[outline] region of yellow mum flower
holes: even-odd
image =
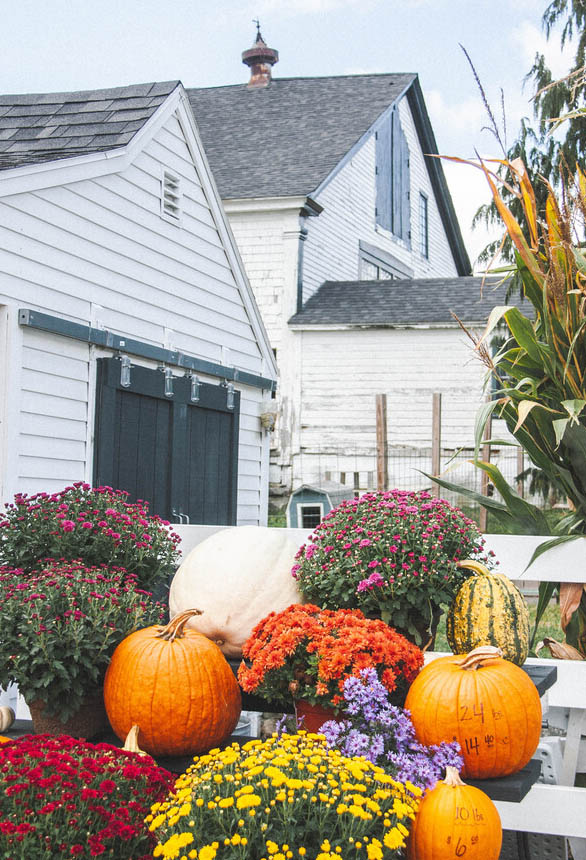
[[[154,818],[149,826],[149,829],[151,832],[158,828],[166,819],[165,814],[160,814]]]
[[[383,839],[384,845],[392,851],[405,846],[405,838],[395,826],[384,835]]]
[[[237,809],[243,809],[260,805],[261,801],[261,798],[254,794],[248,794],[238,797],[236,803]]]
[[[230,807],[234,805],[234,798],[232,797],[227,797],[222,799],[221,799],[217,805],[221,808],[226,808]]]
[[[367,852],[368,860],[382,860],[383,856],[382,846],[380,841],[374,838],[367,847]]]

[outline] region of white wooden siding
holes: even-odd
[[[387,395],[388,441],[389,447],[425,448],[431,446],[432,410],[432,394],[442,392],[442,446],[453,449],[473,445],[475,415],[483,399],[484,368],[474,355],[464,334],[456,329],[402,330],[369,329],[363,330],[348,329],[344,331],[305,331],[298,333],[302,339],[301,450],[302,454],[295,476],[296,482],[306,482],[327,471],[366,471],[376,469],[376,427],[375,396],[382,393]]]
[[[276,211],[248,213],[230,213],[230,223],[272,347],[277,350],[277,356],[284,346],[284,323],[295,310],[291,306],[292,298],[286,291],[292,289],[296,279],[296,271],[286,271],[287,255],[287,233],[299,228],[299,219],[296,213]]]
[[[113,331],[220,363],[227,347],[232,366],[261,375],[265,370],[261,351],[179,121],[173,114],[126,171],[0,199],[0,305],[31,308],[79,322],[100,325]],[[93,417],[90,405],[95,395],[89,345],[25,329],[20,352],[22,387],[12,384],[11,395],[19,401],[19,434],[3,492],[51,490],[91,476]],[[264,438],[259,419],[262,392],[237,384],[241,394],[241,423],[238,510],[238,523],[258,523],[265,508],[261,471],[267,472]],[[160,187],[162,164],[180,177],[183,200],[180,227],[160,217]]]
[[[307,301],[325,280],[353,280],[359,277],[359,239],[387,252],[413,271],[413,278],[430,278],[458,275],[442,223],[407,98],[403,98],[399,105],[401,124],[409,147],[410,161],[411,247],[375,223],[376,192],[374,132],[315,199],[325,210],[316,218],[307,218],[308,234],[304,249],[303,276],[303,302]],[[419,197],[421,191],[428,197],[429,258],[425,260],[420,251]]]

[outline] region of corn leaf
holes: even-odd
[[[556,659],[563,659],[582,660],[586,659],[577,649],[567,643],[561,643],[550,637],[546,637],[536,646],[535,650],[536,656],[543,647],[547,647],[549,650],[552,657]]]
[[[556,448],[560,448],[559,447],[562,441],[568,425],[570,420],[571,419],[567,418],[563,419],[557,419],[552,422],[556,438]]]
[[[545,611],[550,602],[553,595],[558,588],[558,584],[554,582],[540,582],[538,589],[538,599],[535,620],[530,642],[530,648],[532,648],[536,635],[538,626]]]
[[[486,508],[492,512],[505,525],[510,526],[513,516],[507,509],[506,505],[490,497],[485,496],[465,486],[448,481],[438,476],[434,476],[422,471],[421,472],[424,476],[445,489],[453,491],[466,497]]]
[[[561,405],[565,408],[573,424],[579,423],[579,417],[581,413],[586,405],[586,400],[578,399],[562,401]]]
[[[513,432],[513,436],[524,423],[533,408],[541,406],[539,402],[531,400],[524,400],[519,403],[518,410],[518,419]]]
[[[487,474],[502,497],[506,507],[518,525],[522,526],[527,534],[543,534],[549,531],[547,521],[542,511],[522,498],[508,483],[498,468],[493,464],[482,461],[476,459],[475,465]],[[485,502],[481,503],[486,506]]]
[[[586,427],[581,424],[577,425],[570,424],[566,429],[563,439],[563,443],[565,451],[564,461],[571,465],[572,473],[574,477],[574,481],[580,491],[580,495],[583,500],[586,492]]]
[[[494,400],[488,401],[480,407],[477,414],[475,424],[475,458],[477,458],[482,444],[483,444],[483,436],[488,422],[496,408],[500,405],[499,401]]]
[[[531,243],[534,249],[536,248],[538,243],[537,222],[537,209],[534,191],[523,161],[519,157],[511,162],[511,166],[517,173],[522,199],[523,207],[530,233]]]
[[[561,582],[559,591],[560,601],[560,620],[562,628],[565,632],[570,622],[572,617],[580,604],[584,590],[584,585],[581,583],[565,582]]]
[[[489,171],[485,167],[484,171],[492,193],[494,202],[511,240],[523,260],[529,271],[537,282],[542,284],[544,280],[544,276],[539,267],[535,253],[531,249],[528,245],[523,234],[521,227],[500,196],[496,186],[492,179]]]
[[[490,313],[486,327],[477,345],[478,346],[484,342],[488,336],[498,324],[503,317],[513,306],[495,306]]]
[[[518,308],[514,307],[508,310],[505,314],[506,321],[513,336],[517,342],[527,353],[532,360],[539,363],[543,362],[543,352],[545,345],[538,343],[532,323],[522,314]]]

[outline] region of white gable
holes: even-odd
[[[0,403],[0,433],[10,418],[10,427],[0,435],[0,475],[4,500],[16,491],[54,490],[74,480],[91,478],[92,465],[95,358],[113,354],[90,344],[17,326],[17,309],[26,308],[196,357],[220,368],[209,381],[220,382],[221,365],[260,377],[276,378],[272,353],[203,154],[183,88],[178,87],[125,150],[0,172],[0,308],[9,336],[0,347],[0,374],[3,378],[4,404]],[[263,387],[236,384],[242,394],[239,455],[239,522],[257,522],[263,518],[266,448],[265,434],[259,424]],[[176,224],[161,215],[161,189],[164,168],[178,178],[181,196],[181,219]]]

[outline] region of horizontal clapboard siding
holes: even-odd
[[[387,393],[389,445],[423,447],[431,445],[432,397],[434,392],[442,392],[442,440],[446,448],[472,444],[475,415],[482,399],[483,367],[472,354],[464,335],[458,330],[362,331],[349,330],[342,332],[303,332],[302,448],[306,451],[354,451],[362,455],[375,453],[376,447],[375,395]]]
[[[226,363],[255,374],[266,373],[261,350],[178,118],[174,114],[124,171],[0,199],[0,306],[31,308],[77,322],[90,323],[145,342],[168,347],[218,363]],[[65,338],[27,329],[20,331],[18,382],[18,443],[5,487],[8,493],[54,491],[75,480],[91,480],[96,357],[108,353]],[[264,438],[259,421],[262,392],[237,385],[241,395],[241,433],[239,443],[239,471],[238,522],[258,524],[267,506],[262,497],[268,480]],[[161,217],[161,179],[163,166],[181,180],[181,220],[179,226]]]
[[[295,312],[296,293],[291,294],[296,288],[296,270],[291,270],[287,252],[287,243],[293,241],[285,236],[299,228],[298,218],[293,212],[274,212],[230,213],[230,223],[272,347],[279,353],[286,343],[284,327],[289,316]]]
[[[409,167],[411,211],[410,218],[411,246],[376,224],[376,141],[373,133],[369,138],[317,197],[324,210],[317,218],[307,219],[308,236],[304,246],[303,281],[303,301],[307,301],[325,280],[352,280],[359,276],[359,239],[381,249],[412,270],[414,278],[442,277],[457,274],[438,209],[407,99],[403,99],[399,106],[401,125],[409,151]],[[429,258],[425,259],[420,252],[419,195],[422,191],[429,199]]]

